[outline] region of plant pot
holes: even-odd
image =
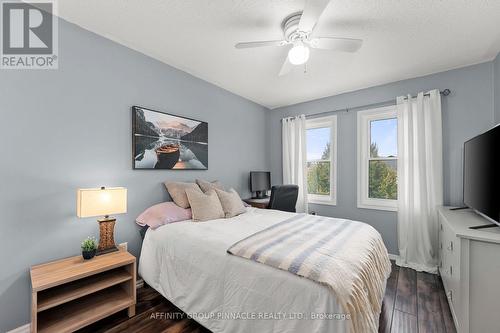
[[[84,259],[84,260],[88,260],[93,258],[96,254],[97,250],[95,248],[94,250],[88,251],[82,251],[82,255]]]

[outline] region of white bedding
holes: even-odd
[[[333,319],[310,319],[311,313],[317,316],[323,314],[330,315],[343,313],[333,293],[325,286],[285,271],[225,253],[227,249],[238,241],[270,226],[288,218],[294,214],[279,211],[248,208],[246,213],[230,219],[221,219],[204,222],[184,221],[163,226],[155,230],[148,230],[144,238],[139,265],[139,273],[146,282],[183,311],[196,317],[195,319],[213,332],[345,332],[347,326],[345,320]],[[235,318],[220,318],[221,315]]]

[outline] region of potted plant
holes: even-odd
[[[92,259],[96,254],[98,245],[96,240],[95,237],[88,236],[81,244],[82,254],[83,258],[86,260]]]

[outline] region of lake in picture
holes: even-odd
[[[208,169],[208,123],[182,117],[172,115],[139,107],[133,107],[133,123],[134,169],[173,169],[177,170],[196,169],[204,170]]]

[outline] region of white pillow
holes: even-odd
[[[202,193],[201,191],[197,190],[190,189],[186,189],[186,194],[189,201],[190,207],[191,205],[192,219],[194,221],[205,221],[215,219],[224,218],[224,211],[222,207],[216,192],[212,190],[206,193]]]
[[[196,179],[197,186],[198,185],[201,189],[204,193],[205,193],[211,190],[219,189],[222,190],[224,189],[222,183],[217,180],[211,182],[200,179]]]
[[[236,216],[246,212],[246,209],[238,193],[233,189],[228,190],[230,191],[226,191],[215,189],[218,196],[221,204],[224,211],[225,217],[228,218]]]
[[[190,208],[188,197],[187,199],[186,191],[187,189],[196,190],[201,193],[202,192],[199,186],[195,183],[173,182],[164,182],[165,185],[172,199],[179,207],[184,208]]]

